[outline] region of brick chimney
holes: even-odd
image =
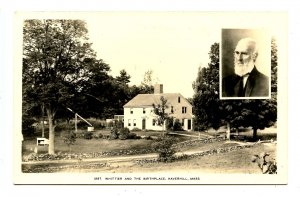
[[[163,84],[155,84],[154,87],[154,94],[162,94],[163,92]]]

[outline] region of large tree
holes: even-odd
[[[88,42],[86,25],[84,21],[78,20],[25,20],[23,30],[23,108],[26,108],[26,105],[37,105],[44,106],[48,118],[49,126],[49,154],[55,154],[54,142],[55,136],[55,124],[54,120],[56,114],[59,109],[65,108],[78,92],[82,91],[83,85],[87,80],[90,74],[89,68],[92,64],[100,66],[102,62],[96,59],[96,54],[91,48],[91,44]]]
[[[194,105],[195,121],[199,129],[206,129],[209,127],[218,128],[222,125],[227,124],[228,130],[229,132],[231,128],[237,129],[240,127],[252,127],[253,131],[253,139],[256,140],[257,136],[257,130],[260,129],[271,126],[277,121],[277,101],[276,97],[277,93],[277,47],[274,39],[272,39],[272,43],[271,54],[272,58],[271,65],[271,99],[255,99],[251,100],[247,99],[239,100],[219,100],[219,43],[212,44],[209,54],[211,62],[208,65],[208,67],[200,68],[198,74],[196,81],[192,84],[195,92],[193,100]]]
[[[211,60],[207,67],[203,67],[198,69],[198,75],[196,79],[193,83],[194,94],[193,99],[193,109],[195,116],[195,125],[196,129],[203,130],[212,127],[216,129],[220,126],[221,122],[221,116],[219,94],[219,43],[214,43],[211,47],[209,54],[210,60]]]

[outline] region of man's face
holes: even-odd
[[[234,55],[235,73],[240,76],[242,76],[246,74],[251,71],[254,66],[254,57],[253,48],[249,42],[245,41],[240,41],[237,45],[235,51],[234,50]]]

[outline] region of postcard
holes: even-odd
[[[146,11],[26,12],[17,11],[14,18],[14,184],[44,184],[157,185],[246,184],[287,184],[287,138],[288,134],[287,123],[287,12],[262,12]]]

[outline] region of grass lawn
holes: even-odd
[[[35,170],[37,171],[41,170],[42,172],[46,169],[51,172],[78,172],[83,173],[94,172],[117,173],[164,173],[168,172],[185,173],[185,175],[196,173],[233,174],[231,173],[240,174],[262,174],[256,163],[252,163],[251,159],[254,154],[258,154],[262,152],[269,152],[272,158],[276,158],[276,144],[266,143],[261,143],[249,148],[236,150],[229,152],[210,155],[188,159],[181,161],[177,161],[170,163],[145,163],[127,162],[106,163],[96,162],[88,162],[84,164],[73,164],[61,165],[61,164],[34,166]],[[212,145],[218,145],[218,147],[233,146],[237,143],[235,142],[224,142],[221,145],[219,141],[218,144],[212,143]],[[207,150],[210,147],[202,147],[203,150]]]
[[[117,173],[144,173],[175,172],[194,173],[192,172],[211,173],[234,173],[251,174],[262,173],[256,164],[251,162],[251,159],[254,154],[259,154],[263,152],[269,152],[272,158],[276,159],[276,143],[259,143],[250,148],[239,149],[228,152],[209,155],[196,157],[170,163],[156,163],[146,162],[138,163],[133,161],[105,163],[97,162],[85,162],[81,164],[73,164],[41,165],[40,169],[42,172],[49,169],[53,172],[94,172]],[[136,150],[149,149],[154,141],[152,140],[141,139],[129,140],[118,140],[96,139],[87,140],[81,138],[77,138],[74,146],[72,145],[71,153],[82,153],[105,152],[120,150]],[[186,151],[196,152],[235,146],[246,140],[251,139],[252,135],[252,130],[247,129],[240,132],[239,135],[244,136],[244,140],[218,141],[214,141],[211,143],[198,143],[185,147],[180,148],[177,152]],[[55,143],[56,153],[61,152],[62,153],[69,152],[69,148],[63,141],[64,133],[58,133],[55,139]],[[271,128],[263,131],[258,130],[258,139],[263,140],[267,140],[271,139],[276,140],[276,129]],[[36,146],[36,138],[33,138],[24,140],[23,145],[23,156],[33,152],[34,147]],[[161,132],[149,131],[135,131],[133,132],[140,136],[161,136]],[[181,142],[188,140],[193,140],[196,138],[192,137],[178,136],[177,138]],[[109,134],[109,130],[101,130],[94,133],[100,132],[105,135]],[[41,147],[42,153],[47,153],[47,147]],[[214,131],[208,131],[207,134],[214,135]],[[192,136],[198,132],[191,132]]]
[[[241,173],[246,174],[261,173],[260,169],[258,168],[257,164],[251,162],[251,158],[254,154],[258,154],[262,152],[266,152],[270,153],[272,158],[276,158],[276,148],[274,145],[260,144],[250,148],[243,149],[230,152],[211,155],[190,159],[183,161],[173,162],[175,163],[143,164],[142,166],[138,166],[135,170],[141,170],[144,172],[151,172],[154,170],[160,172],[172,171],[193,172],[197,171],[211,173]]]
[[[81,138],[76,138],[76,141],[74,145],[71,145],[71,153],[84,153],[101,152],[105,152],[123,150],[134,150],[149,149],[154,141],[153,140],[139,139],[131,139],[123,140],[115,139],[117,140],[99,139],[94,139],[89,140]],[[67,132],[61,132],[56,135],[55,142],[55,147],[56,153],[64,153],[69,152],[69,147],[64,143],[63,138]],[[23,155],[27,155],[33,152],[36,145],[36,138],[28,138],[23,141]],[[158,131],[135,131],[134,133],[140,136],[154,136],[158,137],[162,135],[162,132]],[[39,153],[47,153],[47,146],[38,146]],[[109,135],[111,131],[107,130],[100,130],[93,133],[95,134],[100,133],[104,135]],[[184,141],[189,140],[192,138],[181,136],[175,136],[180,141]]]

